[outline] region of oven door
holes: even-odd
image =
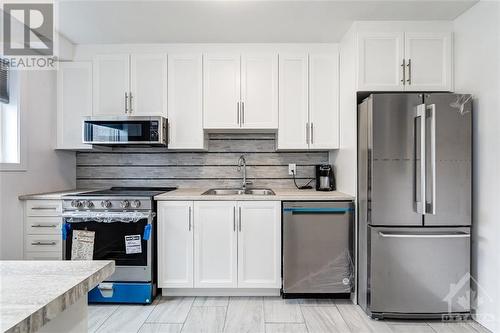
[[[166,144],[165,137],[166,125],[163,117],[130,117],[126,119],[85,119],[83,125],[83,143],[88,144],[118,145],[139,144],[162,145]]]
[[[107,281],[123,281],[146,282],[152,281],[152,246],[154,234],[153,225],[154,215],[134,212],[128,213],[136,215],[126,215],[122,212],[110,213],[96,213],[92,214],[85,212],[74,212],[64,214],[63,237],[65,241],[65,260],[71,260],[74,235],[75,230],[94,231],[93,260],[114,260],[116,265],[115,272]],[[130,247],[131,243],[126,241],[132,236],[140,239],[140,249],[136,241],[133,251]]]

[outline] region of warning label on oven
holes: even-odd
[[[141,236],[142,235],[126,235],[125,238],[125,244],[126,254],[131,254],[142,253]]]

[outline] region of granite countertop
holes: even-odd
[[[209,189],[207,188],[179,188],[179,189],[155,196],[155,200],[164,201],[198,200],[211,201],[215,200],[226,201],[264,200],[275,201],[318,201],[329,200],[333,201],[337,200],[341,201],[346,200],[354,200],[353,196],[341,192],[335,191],[327,192],[317,191],[313,189],[305,190],[299,190],[295,188],[280,188],[272,189],[276,195],[203,195],[201,194]]]
[[[50,320],[55,318],[63,311],[82,297],[86,297],[87,292],[111,275],[115,269],[114,261],[0,261],[0,332],[35,332]]]
[[[64,190],[48,192],[22,195],[17,198],[20,200],[59,200],[65,195],[73,195],[91,191],[94,191],[98,189],[70,189],[68,190]]]

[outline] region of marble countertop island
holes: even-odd
[[[0,332],[35,332],[50,321],[54,319],[77,302],[84,298],[85,304],[88,291],[107,278],[114,272],[115,266],[114,261],[0,261]]]

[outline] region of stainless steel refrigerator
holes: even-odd
[[[369,95],[358,107],[358,303],[372,318],[425,318],[440,317],[446,314],[466,314],[470,312],[470,237],[471,215],[471,96],[448,93],[382,93]]]

